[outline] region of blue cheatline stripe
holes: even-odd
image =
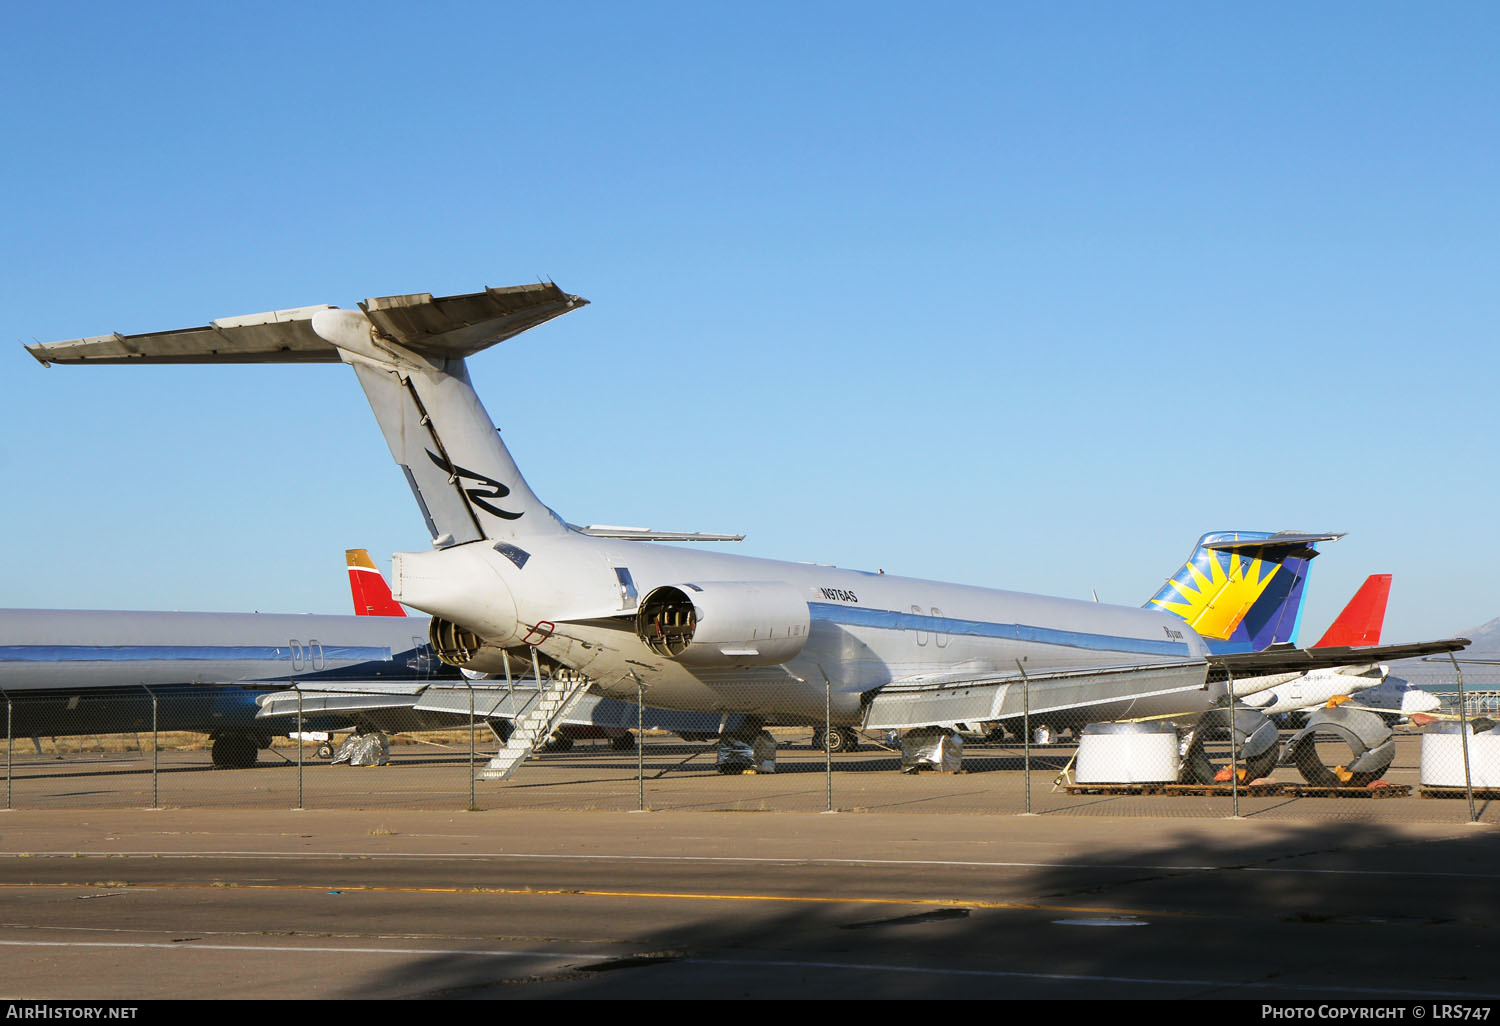
[[[126,662],[149,661],[289,661],[293,654],[290,646],[240,646],[122,645],[118,646],[56,645],[0,645],[0,662]],[[390,647],[321,645],[321,661],[391,661]],[[309,658],[309,647],[304,645],[299,661]]]
[[[927,632],[995,638],[1104,651],[1187,657],[1190,650],[1185,642],[1105,635],[1018,624],[1004,624],[824,603],[809,603],[809,609],[814,619],[846,625],[895,630],[918,630]]]

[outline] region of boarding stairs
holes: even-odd
[[[478,780],[506,780],[528,758],[559,729],[564,718],[577,706],[589,689],[591,681],[587,676],[571,672],[548,678],[512,723],[512,731],[507,741],[479,772]]]

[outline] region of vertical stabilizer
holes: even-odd
[[[508,540],[566,532],[566,525],[530,490],[469,381],[464,357],[587,302],[547,284],[436,299],[427,294],[367,299],[360,311],[328,310],[312,315],[312,331],[336,346],[342,359],[353,366],[394,458],[403,471],[436,545],[440,547],[483,539]]]
[[[365,549],[352,549],[345,552],[355,615],[403,617],[407,614],[403,607],[393,599],[390,589]]]
[[[1323,636],[1314,647],[1347,646],[1357,647],[1379,645],[1392,578],[1392,574],[1376,574],[1368,577]]]
[[[1311,534],[1296,532],[1217,532],[1203,535],[1188,562],[1164,584],[1147,605],[1179,616],[1205,638],[1228,643],[1233,650],[1261,650],[1271,645],[1296,641],[1310,560],[1316,556],[1315,542],[1338,539],[1343,534]]]

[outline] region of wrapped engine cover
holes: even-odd
[[[762,732],[751,738],[723,737],[718,745],[716,759],[718,773],[746,773],[765,774],[774,773],[776,768],[776,743],[768,733]]]
[[[795,657],[806,644],[810,628],[809,604],[796,587],[782,582],[703,582],[657,587],[646,596],[635,617],[638,636],[655,654],[689,665],[702,666],[778,665]]]
[[[901,773],[915,773],[924,769],[930,769],[951,774],[962,770],[963,737],[954,731],[939,727],[923,727],[907,731],[900,736],[901,759]]]
[[[346,763],[353,766],[386,765],[389,763],[389,743],[385,736],[377,731],[363,734],[352,734],[341,745],[331,764]]]

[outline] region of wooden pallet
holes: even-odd
[[[1381,798],[1404,797],[1411,795],[1411,785],[1392,785],[1381,788],[1355,787],[1323,787],[1306,784],[1276,782],[1268,784],[1241,785],[1237,791],[1243,797],[1300,797]],[[1071,784],[1064,788],[1069,795],[1153,796],[1157,795],[1231,797],[1234,793],[1229,784],[1134,783],[1130,784]]]
[[[1437,787],[1423,785],[1419,792],[1422,798],[1457,799],[1465,798],[1468,793],[1463,787]],[[1473,788],[1472,793],[1476,799],[1491,800],[1500,799],[1500,789],[1492,788]]]

